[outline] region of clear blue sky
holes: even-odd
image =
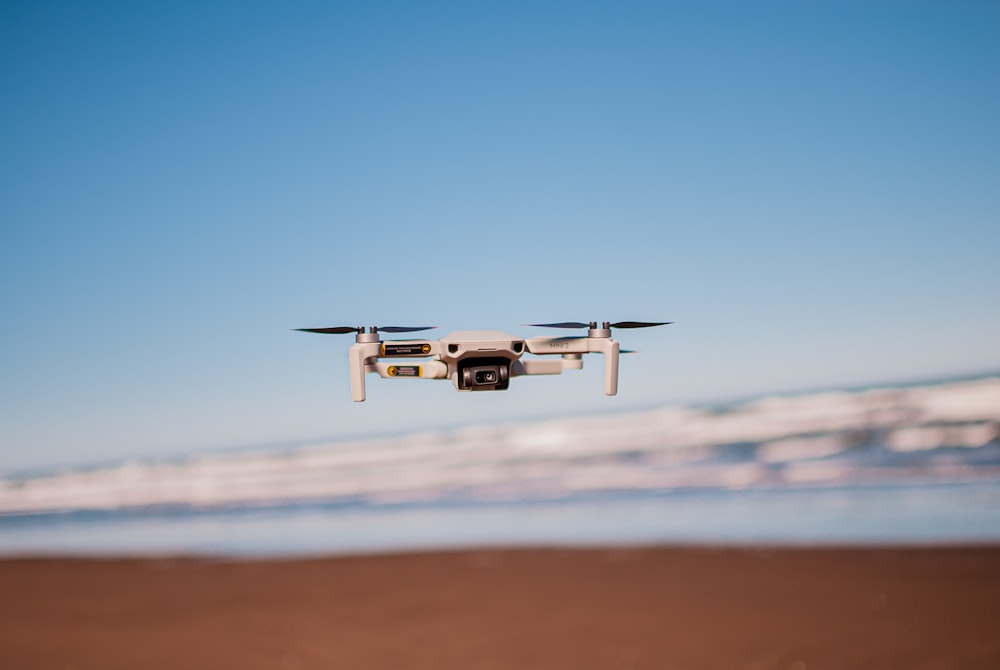
[[[9,2],[0,2],[0,469],[172,453],[729,397],[761,392],[1000,369],[1000,7],[995,3],[763,3]],[[430,323],[455,328],[500,328],[527,335],[526,321],[608,319],[675,319],[668,329],[620,333],[624,345],[644,352],[623,362],[621,395],[603,397],[599,357],[573,377],[515,379],[506,394],[457,394],[447,382],[370,380],[368,403],[350,403],[345,339],[294,333],[291,328],[354,323]]]

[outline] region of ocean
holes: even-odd
[[[291,449],[193,455],[169,461],[134,461],[93,468],[4,475],[0,479],[0,555],[204,555],[225,557],[322,555],[493,546],[588,546],[670,544],[747,545],[1000,543],[1000,376],[927,385],[779,396],[716,407],[665,407],[603,415],[464,428],[377,439],[319,444]]]

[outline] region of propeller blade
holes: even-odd
[[[539,327],[560,328],[568,329],[587,328],[589,327],[589,323],[575,322],[560,322],[558,323],[532,324],[524,324],[527,326]]]
[[[628,321],[622,321],[620,322],[612,323],[610,327],[614,328],[629,329],[650,327],[668,325],[675,322],[650,322]]]
[[[386,326],[384,327],[379,327],[378,330],[388,333],[397,333],[414,332],[435,329],[439,326],[424,326],[416,327],[394,326]]]
[[[359,327],[351,326],[339,326],[341,327],[318,328],[303,328],[294,330],[305,332],[309,332],[325,334],[341,334],[354,333],[358,332]],[[378,327],[378,330],[387,333],[401,333],[423,331],[437,328],[437,326],[421,326],[417,327],[405,326],[386,326],[384,327]]]
[[[640,353],[636,350],[632,350],[622,349],[618,352],[621,354],[635,354]]]
[[[621,321],[609,324],[612,328],[631,329],[667,325],[674,322],[651,322],[629,321]],[[528,326],[575,329],[578,328],[588,328],[591,324],[582,322],[559,322],[557,323],[531,324],[524,324]],[[601,322],[594,322],[599,324]]]
[[[357,327],[345,326],[340,327],[320,328],[307,328],[293,329],[297,331],[327,334],[344,334],[357,332]]]

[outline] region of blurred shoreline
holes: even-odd
[[[0,518],[0,556],[92,556],[96,557],[185,555],[243,558],[278,558],[496,547],[604,547],[650,545],[695,546],[937,546],[1000,543],[1000,485],[991,482],[971,484],[917,484],[831,488],[732,491],[716,490],[604,493],[550,501],[529,501],[371,505],[319,504],[276,507],[193,510],[184,509],[89,511]]]

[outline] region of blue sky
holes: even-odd
[[[267,444],[731,397],[763,392],[1000,370],[1000,77],[1000,11],[992,3],[110,3],[0,3],[0,469]],[[523,322],[604,319],[677,320],[666,329],[625,332],[618,339],[643,353],[624,361],[620,396],[603,397],[599,358],[573,377],[516,379],[506,394],[457,394],[447,382],[370,381],[368,403],[350,403],[345,339],[293,333],[291,328],[354,323],[433,323],[448,329],[497,328],[527,335]]]

